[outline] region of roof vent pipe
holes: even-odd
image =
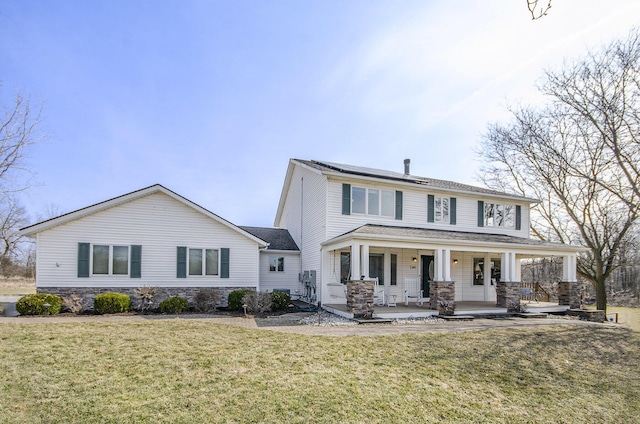
[[[410,159],[405,159],[404,162],[404,175],[407,176],[410,174]]]

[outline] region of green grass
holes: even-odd
[[[188,320],[157,320],[95,323],[0,324],[0,409],[3,423],[114,423],[129,422],[242,423],[265,422],[308,423],[541,422],[634,422],[640,414],[640,335],[624,329],[567,327],[481,331],[462,333],[430,333],[372,337],[315,337],[233,327]]]

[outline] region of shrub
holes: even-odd
[[[247,305],[247,311],[252,313],[259,314],[271,311],[272,305],[272,297],[271,293],[250,291],[244,295],[242,299],[243,303]]]
[[[54,294],[40,293],[23,296],[16,302],[16,311],[22,315],[45,315],[43,314],[53,315],[57,314],[61,311],[63,302],[61,297]],[[45,304],[49,304],[48,308]]]
[[[85,303],[84,299],[80,296],[76,295],[73,295],[63,298],[63,304],[65,309],[74,314],[79,314],[83,312],[85,308]]]
[[[241,310],[243,303],[243,297],[248,293],[252,291],[244,289],[242,290],[236,290],[231,292],[228,297],[228,310]]]
[[[286,310],[291,302],[291,298],[289,294],[281,292],[274,291],[271,295],[272,299],[272,306],[273,310],[277,311]]]
[[[173,297],[163,300],[159,305],[159,309],[161,313],[171,314],[180,313],[189,309],[188,301],[184,298],[176,296],[177,297]]]
[[[155,296],[157,291],[156,287],[147,286],[143,286],[135,289],[135,296],[140,300],[139,306],[139,310],[144,313],[146,310],[150,309],[153,303],[153,300]]]
[[[94,312],[97,314],[110,314],[128,312],[131,308],[131,300],[129,295],[123,293],[107,292],[95,296],[94,303]]]
[[[205,288],[198,291],[194,298],[195,308],[198,312],[202,312],[206,313],[215,311],[217,306],[220,302],[220,292],[217,290]]]

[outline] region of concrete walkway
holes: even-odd
[[[472,321],[448,322],[439,322],[419,321],[407,323],[363,324],[359,325],[348,323],[340,325],[302,325],[298,323],[301,319],[314,315],[313,313],[297,313],[265,318],[196,314],[174,315],[139,315],[65,316],[0,318],[0,324],[16,324],[21,325],[50,323],[89,323],[112,322],[136,322],[173,319],[202,321],[214,324],[228,325],[253,329],[276,331],[286,333],[316,336],[373,336],[412,333],[437,332],[459,332],[511,328],[531,328],[547,326],[597,326],[611,328],[624,328],[617,324],[588,322],[579,320],[553,317],[543,318],[511,318],[495,319],[477,318]]]

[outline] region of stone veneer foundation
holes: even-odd
[[[430,309],[439,310],[441,309],[440,305],[440,301],[444,301],[454,308],[455,308],[455,281],[431,281],[429,284]]]
[[[559,305],[568,305],[572,309],[577,309],[581,307],[580,302],[580,297],[579,282],[559,282],[557,287],[558,301]]]
[[[515,312],[520,302],[520,282],[510,282],[498,281],[496,284],[496,294],[497,300],[496,305],[497,307],[506,308],[508,312]]]
[[[354,318],[373,318],[374,280],[351,280],[347,282],[347,308],[349,312],[353,314]]]
[[[127,294],[131,297],[132,305],[132,309],[139,309],[140,302],[136,295],[135,291],[137,287],[108,287],[104,288],[90,287],[39,287],[36,292],[41,293],[55,294],[64,298],[74,295],[79,296],[83,299],[86,309],[92,310],[95,296],[102,293],[109,292],[115,292]],[[197,293],[203,289],[211,289],[220,293],[220,303],[217,307],[226,307],[228,304],[228,296],[232,291],[239,290],[256,290],[252,287],[156,287],[156,291],[151,308],[153,309],[158,307],[160,302],[168,298],[176,296],[186,298],[192,307],[194,304],[194,299]]]

